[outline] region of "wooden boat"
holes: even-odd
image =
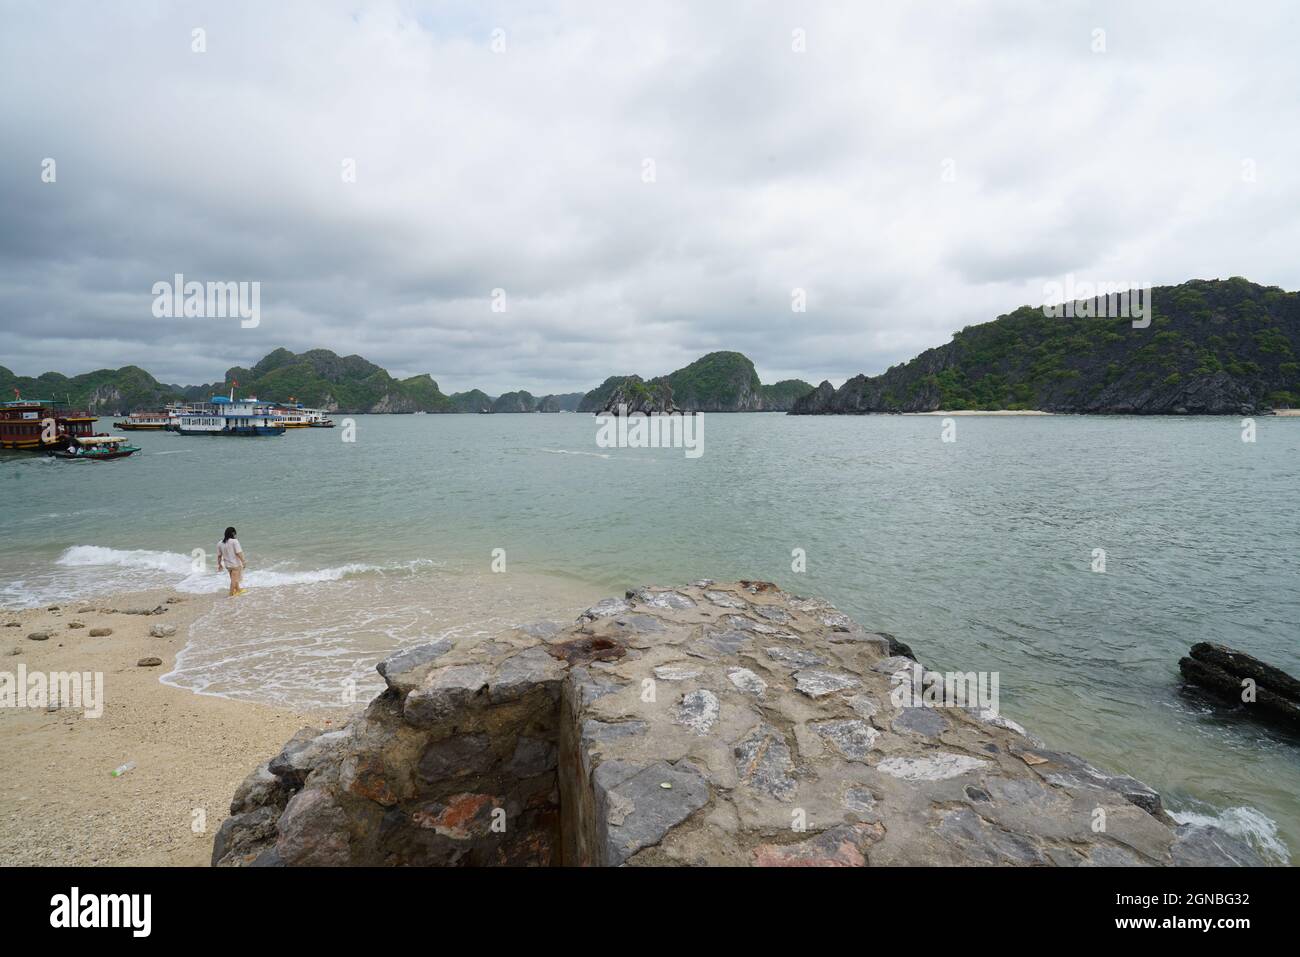
[[[139,447],[128,445],[126,437],[105,435],[103,436],[88,436],[72,440],[66,448],[48,452],[53,457],[72,460],[102,461],[128,457],[139,451]]]
[[[15,401],[0,403],[0,448],[42,452],[60,450],[67,446],[69,439],[92,435],[97,417],[86,412],[69,410],[53,400],[35,399],[23,400],[15,389]]]

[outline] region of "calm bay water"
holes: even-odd
[[[379,687],[373,663],[397,646],[547,617],[566,621],[594,600],[639,584],[673,584],[699,578],[765,578],[799,594],[826,596],[869,628],[897,634],[931,668],[1001,672],[1001,710],[1050,742],[1152,784],[1180,815],[1212,817],[1282,861],[1300,845],[1300,749],[1293,740],[1222,715],[1181,691],[1176,662],[1196,640],[1223,641],[1300,675],[1300,510],[1293,501],[1300,469],[1300,419],[1259,418],[1257,442],[1242,443],[1239,420],[1226,418],[958,417],[955,443],[942,443],[940,418],[707,415],[703,457],[688,460],[680,450],[598,449],[591,416],[561,415],[357,416],[356,443],[344,443],[342,430],[296,430],[281,438],[241,440],[137,434],[142,455],[117,463],[76,463],[0,454],[6,505],[0,517],[0,604],[16,607],[162,584],[197,593],[225,588],[209,557],[206,571],[191,570],[192,549],[214,550],[222,528],[233,523],[251,560],[248,595],[218,604],[198,622],[169,682],[196,690],[281,703],[335,705],[350,679],[363,701]],[[505,549],[506,572],[491,572],[493,549]],[[795,548],[806,550],[807,572],[790,569]],[[1106,573],[1091,570],[1097,548],[1106,551]]]

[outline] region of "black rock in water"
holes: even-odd
[[[1180,671],[1186,680],[1228,701],[1242,705],[1250,716],[1283,724],[1300,731],[1300,682],[1290,675],[1245,653],[1220,644],[1202,642],[1192,646],[1189,657],[1182,658],[1179,663]]]

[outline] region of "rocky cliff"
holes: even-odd
[[[213,863],[221,865],[727,865],[756,866],[1257,864],[1251,849],[1216,829],[1172,822],[1157,793],[1132,778],[1107,774],[1074,755],[1050,749],[1014,722],[985,708],[899,702],[894,689],[920,668],[890,636],[869,632],[823,601],[789,596],[767,582],[697,583],[678,589],[645,588],[597,604],[571,625],[544,623],[407,649],[378,666],[388,688],[340,731],[303,730],[241,784],[214,842]]]
[[[641,384],[652,389],[662,382],[669,387],[673,400],[681,411],[726,412],[789,411],[796,398],[812,390],[812,386],[800,380],[787,380],[768,386],[762,385],[751,359],[738,352],[713,352],[676,371],[647,381],[638,376],[613,376],[585,395],[577,411],[600,412],[611,408],[611,394],[613,390],[630,382]]]
[[[1234,278],[1226,281],[1196,281],[1151,290],[1152,312],[1149,326],[1135,329],[1130,318],[1049,318],[1040,307],[1026,306],[987,324],[965,328],[949,342],[875,377],[856,376],[836,390],[827,382],[794,403],[792,414],[851,414],[976,409],[1034,409],[1064,413],[1142,414],[1255,414],[1300,402],[1300,295]]]

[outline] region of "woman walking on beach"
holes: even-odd
[[[229,572],[230,580],[229,596],[233,597],[240,594],[244,591],[241,586],[242,573],[246,564],[245,557],[236,535],[236,528],[228,527],[225,531],[223,540],[218,547],[217,569],[219,573],[224,567]]]

